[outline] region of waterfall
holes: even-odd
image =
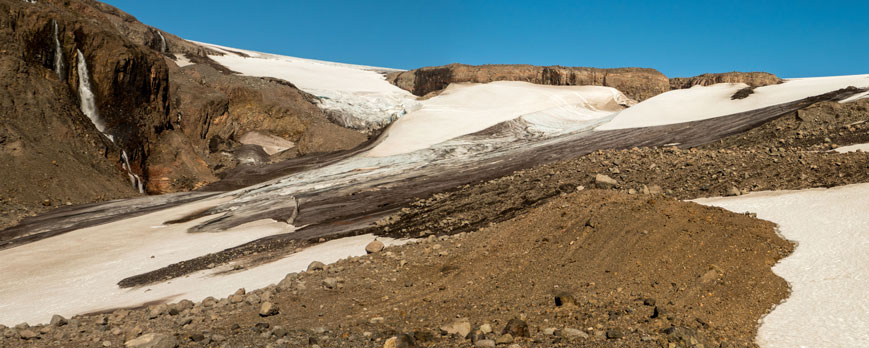
[[[77,70],[79,77],[79,93],[81,101],[81,107],[82,111],[93,123],[98,130],[109,138],[114,143],[114,137],[105,132],[105,124],[101,119],[97,110],[93,93],[91,88],[88,71],[85,59],[81,51],[76,49],[77,65]],[[121,157],[123,161],[122,167],[126,172],[130,180],[131,185],[141,193],[144,193],[143,183],[140,177],[132,171],[126,151],[122,150]]]
[[[82,112],[87,116],[101,133],[106,134],[109,138],[113,140],[111,136],[105,133],[105,125],[100,117],[96,107],[94,95],[91,88],[88,71],[85,59],[81,51],[77,49],[76,51],[77,59],[77,69],[79,80],[78,85]]]
[[[55,45],[54,64],[55,70],[58,76],[62,80],[63,78],[63,55],[61,44],[59,38],[59,33],[58,24],[56,20],[52,20],[53,24],[54,37]]]
[[[161,41],[161,53],[166,53],[167,51],[167,45],[166,41],[164,37],[160,31],[156,31],[157,35],[160,37]]]
[[[127,174],[133,187],[138,189],[139,193],[144,193],[143,187],[143,183],[140,177],[132,172],[128,157],[126,151],[122,150],[122,158],[124,162],[122,165],[122,168],[127,171]]]

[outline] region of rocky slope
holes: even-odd
[[[399,87],[419,96],[442,90],[451,83],[469,82],[478,83],[486,83],[496,81],[520,81],[548,85],[586,85],[607,86],[615,88],[634,99],[640,101],[664,92],[670,89],[667,77],[654,69],[638,68],[622,68],[608,69],[577,67],[517,65],[487,65],[475,66],[460,64],[451,64],[446,66],[428,67],[408,71],[389,73],[387,79]]]
[[[376,347],[489,347],[515,345],[522,347],[740,347],[751,346],[757,319],[789,293],[786,282],[773,274],[769,267],[792,251],[792,245],[777,237],[773,224],[742,215],[659,196],[631,196],[611,191],[591,190],[557,197],[517,218],[467,234],[429,238],[418,243],[384,249],[370,244],[371,255],[343,260],[328,266],[312,264],[308,272],[288,274],[284,280],[262,290],[244,291],[195,303],[189,301],[65,318],[55,317],[51,325],[0,327],[0,345],[5,347],[58,346],[199,347],[271,346]]]
[[[326,117],[311,101],[309,96],[285,81],[235,76],[227,69],[207,58],[206,54],[218,54],[138,22],[135,18],[108,5],[89,0],[31,2],[12,0],[0,0],[0,35],[3,90],[0,96],[3,122],[0,133],[0,228],[12,225],[22,218],[58,205],[86,203],[135,195],[136,191],[129,182],[132,174],[142,179],[149,194],[189,190],[217,180],[221,170],[234,167],[254,153],[257,160],[268,161],[256,144],[242,146],[241,138],[250,131],[297,145],[279,158],[352,148],[365,140],[364,135],[331,124]],[[103,135],[81,109],[80,62],[86,66],[98,122],[103,126]],[[197,64],[179,69],[173,58],[183,57]]]
[[[611,151],[599,151],[573,160],[561,161],[517,172],[507,176],[433,195],[417,201],[382,223],[373,232],[393,236],[424,236],[434,232],[443,233],[466,232],[510,218],[540,203],[564,193],[572,192],[578,188],[608,187],[628,193],[661,193],[681,199],[735,195],[761,190],[787,190],[835,186],[869,182],[869,154],[857,152],[843,154],[830,151],[842,144],[869,143],[869,99],[848,103],[824,102],[794,112],[753,129],[698,148],[639,148]],[[596,174],[606,175],[612,182],[599,182]]]

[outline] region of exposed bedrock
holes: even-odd
[[[638,102],[673,89],[689,88],[696,85],[706,86],[718,83],[745,83],[752,88],[781,83],[781,79],[772,74],[764,72],[735,72],[706,74],[684,78],[668,78],[657,70],[645,68],[614,68],[608,69],[581,67],[544,66],[522,65],[486,65],[476,66],[460,64],[452,64],[443,66],[425,67],[408,71],[390,73],[386,78],[393,84],[418,96],[424,96],[430,93],[441,91],[451,83],[469,82],[474,83],[486,83],[496,81],[523,81],[537,84],[569,86],[576,85],[592,85],[614,87]]]
[[[452,82],[462,82],[485,83],[496,81],[520,81],[548,85],[592,85],[614,87],[633,99],[640,101],[669,90],[669,82],[666,76],[654,69],[642,68],[619,68],[607,69],[579,67],[517,65],[486,65],[476,66],[460,64],[451,64],[446,66],[428,67],[407,71],[390,73],[387,78],[392,83],[419,96],[442,90]]]
[[[744,83],[753,88],[781,83],[782,79],[773,74],[765,72],[729,72],[725,73],[709,73],[691,77],[686,77],[670,78],[670,89],[681,89],[688,88],[699,85],[702,86],[707,86],[719,83]]]
[[[313,102],[311,97],[286,81],[232,75],[227,69],[205,57],[213,52],[141,23],[134,18],[108,5],[88,0],[44,0],[34,3],[11,0],[0,0],[0,77],[0,200],[0,227],[10,226],[24,217],[62,205],[87,203],[136,195],[120,153],[127,152],[132,173],[142,178],[149,194],[189,190],[217,180],[220,171],[239,164],[231,155],[244,133],[251,132],[284,138],[295,146],[283,153],[273,155],[271,160],[353,148],[367,139],[365,135],[333,124]],[[81,51],[88,73],[94,104],[105,127],[104,136],[81,110],[77,51]],[[179,68],[172,58],[180,54],[196,64]]]

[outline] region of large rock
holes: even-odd
[[[259,313],[260,316],[263,317],[271,316],[275,315],[279,313],[279,309],[278,306],[270,302],[264,302],[261,306]]]
[[[641,68],[625,68],[605,69],[582,67],[543,66],[523,65],[489,65],[475,66],[460,64],[451,64],[445,66],[427,67],[408,71],[391,73],[386,77],[390,82],[416,95],[421,96],[444,89],[451,83],[465,82],[484,83],[496,81],[522,81],[546,85],[585,85],[606,86],[616,88],[629,97],[639,101],[670,90],[669,81],[665,75],[653,69]]]
[[[594,179],[596,187],[603,189],[610,189],[618,185],[618,182],[614,179],[606,175],[602,174],[596,174]]]
[[[383,250],[384,248],[384,244],[378,240],[374,240],[366,245],[365,249],[367,253],[371,254],[372,253],[377,253]]]
[[[510,334],[514,337],[530,337],[528,325],[525,321],[517,318],[512,318],[514,319],[509,320],[502,332],[502,334]]]
[[[450,335],[455,335],[462,338],[466,338],[470,334],[471,330],[471,326],[470,322],[468,318],[460,318],[448,324],[441,326],[440,329],[442,333]]]
[[[175,337],[169,335],[154,333],[149,333],[125,342],[125,347],[130,348],[175,348],[178,344]]]

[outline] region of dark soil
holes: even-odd
[[[289,276],[279,284],[238,298],[235,304],[230,298],[196,304],[153,305],[149,308],[75,317],[69,325],[52,328],[30,340],[18,339],[16,329],[5,329],[12,337],[0,339],[4,347],[33,346],[89,346],[107,341],[116,346],[142,333],[164,333],[175,337],[182,346],[306,346],[315,343],[323,347],[380,347],[388,337],[407,332],[418,347],[469,347],[474,340],[499,338],[507,322],[516,317],[528,325],[528,337],[513,337],[520,346],[587,347],[658,347],[691,339],[708,347],[752,346],[757,320],[788,294],[787,283],[773,274],[769,267],[792,251],[792,246],[775,235],[774,224],[743,215],[660,196],[633,196],[611,191],[590,190],[558,197],[514,219],[468,234],[430,239],[422,243],[389,248],[377,254],[340,261],[321,271]],[[490,334],[474,333],[470,339],[443,334],[438,328],[460,317],[468,318],[475,331],[486,322],[496,331]],[[546,328],[583,330],[591,337],[571,339],[545,334]],[[263,317],[258,314],[263,300],[279,307],[277,315]],[[337,285],[330,289],[325,284],[333,278]]]

